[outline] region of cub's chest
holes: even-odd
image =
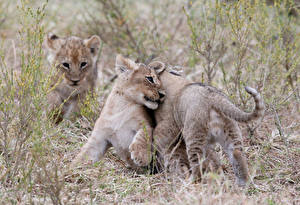
[[[63,99],[70,99],[68,100],[74,99],[76,100],[81,97],[80,96],[85,94],[88,89],[87,89],[82,85],[83,86],[72,87],[66,84],[66,83],[62,83],[55,88],[56,92],[58,92]]]
[[[107,115],[106,114],[105,120],[114,132],[118,132],[123,131],[127,133],[129,129],[130,130],[135,130],[140,129],[140,128],[145,121],[146,120],[142,118],[142,113],[139,112],[139,110],[133,109],[124,109],[123,111],[117,112],[113,114]]]

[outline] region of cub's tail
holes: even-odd
[[[245,87],[245,90],[253,97],[255,102],[255,106],[254,110],[250,113],[247,113],[241,110],[232,103],[226,98],[222,97],[223,98],[216,100],[219,101],[215,103],[214,108],[222,113],[226,116],[231,118],[239,122],[249,122],[249,121],[258,119],[263,116],[265,107],[262,99],[259,93],[253,88],[249,87]]]

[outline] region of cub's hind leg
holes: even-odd
[[[234,172],[236,177],[237,183],[240,186],[245,186],[248,180],[248,171],[247,162],[243,152],[243,147],[241,135],[241,132],[236,122],[232,120],[227,118],[226,120],[225,118],[225,124],[224,131],[225,136],[224,140],[221,144],[228,156]]]
[[[185,141],[187,154],[192,173],[190,180],[193,181],[197,181],[201,179],[201,175],[203,167],[205,158],[204,153],[205,155],[205,146],[207,143],[207,138],[206,140],[207,135],[205,129],[200,125],[192,121],[188,121],[190,122],[185,124],[183,132],[183,136]]]

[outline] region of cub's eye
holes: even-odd
[[[154,83],[154,81],[152,77],[150,76],[146,76],[146,78],[150,83]]]
[[[87,62],[81,62],[80,67],[82,69],[86,67],[87,66]]]
[[[71,68],[70,67],[69,63],[65,63],[67,62],[61,64],[67,69]]]

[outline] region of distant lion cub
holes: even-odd
[[[150,160],[150,156],[144,154],[149,152],[147,145],[152,135],[152,129],[148,115],[145,106],[151,109],[156,109],[163,94],[159,92],[161,84],[154,70],[148,68],[142,64],[137,64],[128,59],[118,55],[116,59],[116,68],[118,75],[117,80],[101,112],[100,116],[96,122],[93,132],[87,143],[83,147],[78,155],[72,163],[72,167],[81,161],[95,162],[101,159],[109,147],[113,146],[116,150],[121,159],[128,163],[131,167],[136,168],[136,165],[143,166],[148,164]],[[162,72],[157,69],[157,73]]]
[[[48,55],[48,59],[50,63],[58,69],[57,75],[54,77],[51,85],[52,89],[48,96],[48,101],[50,105],[50,110],[55,112],[53,117],[56,123],[59,123],[64,117],[69,118],[74,112],[79,112],[78,103],[80,100],[84,99],[88,91],[93,91],[97,78],[97,57],[100,44],[100,38],[95,35],[88,39],[83,39],[73,36],[65,38],[61,38],[51,33],[47,35],[46,44]]]

